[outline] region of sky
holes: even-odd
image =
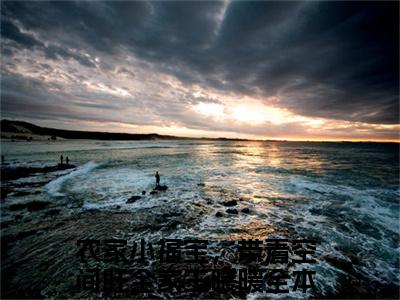
[[[68,129],[139,133],[155,133],[197,137],[225,137],[263,139],[328,140],[399,140],[399,5],[398,1],[384,2],[275,1],[271,2],[230,1],[96,2],[33,2],[1,1],[1,118],[23,120],[43,126]]]

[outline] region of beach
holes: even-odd
[[[315,290],[305,294],[299,291],[289,293],[293,297],[311,297],[328,298],[352,295],[356,297],[382,297],[397,298],[399,291],[399,178],[398,143],[282,142],[177,140],[147,141],[105,141],[71,140],[16,142],[2,140],[1,146],[5,161],[1,169],[37,168],[35,173],[2,181],[1,219],[2,253],[2,298],[79,298],[91,296],[88,292],[76,291],[76,280],[80,265],[77,249],[78,239],[124,239],[129,245],[142,239],[156,243],[161,239],[174,239],[195,238],[209,241],[209,254],[235,267],[236,261],[221,251],[223,245],[234,253],[237,241],[244,239],[311,239],[317,242],[315,254]],[[202,298],[233,297],[263,298],[265,294],[254,292],[244,295],[233,292],[220,295],[204,292]],[[73,167],[54,170],[48,167],[59,164],[59,155],[68,156]],[[156,170],[160,173],[161,185],[166,185],[169,189],[153,193]],[[155,292],[139,297],[174,298],[173,294]],[[269,297],[285,298],[284,294],[277,294]],[[182,293],[183,299],[191,295]]]

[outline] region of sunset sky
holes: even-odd
[[[399,140],[399,2],[391,2],[228,2],[7,2],[1,1],[1,118],[23,120],[44,126],[69,129],[141,133],[155,133],[199,137],[233,137],[263,139],[382,140]]]

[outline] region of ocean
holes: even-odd
[[[369,288],[377,290],[377,295],[393,295],[400,282],[399,213],[399,145],[392,143],[280,142],[184,140],[143,141],[102,141],[60,140],[41,142],[1,142],[1,151],[5,158],[6,168],[51,166],[57,164],[61,154],[77,167],[73,169],[33,175],[2,183],[9,191],[1,207],[2,222],[8,225],[2,228],[2,236],[12,235],[56,221],[43,216],[43,211],[32,212],[9,208],[14,204],[37,200],[49,202],[52,210],[60,210],[56,220],[66,223],[53,230],[60,235],[53,235],[52,229],[39,231],[40,236],[50,238],[53,246],[69,239],[68,225],[88,211],[100,212],[105,219],[118,213],[127,218],[131,215],[141,216],[148,219],[138,221],[130,220],[129,230],[115,229],[112,236],[123,236],[129,240],[191,237],[213,241],[238,241],[242,239],[266,239],[270,238],[311,239],[317,241],[314,265],[316,292],[321,298],[355,292],[365,296],[374,294]],[[42,259],[52,251],[45,252],[36,237],[32,235],[9,243],[10,251],[3,260],[5,273],[14,274],[16,265],[26,267],[34,273],[39,262],[22,262],[19,256],[23,252],[13,251],[13,247],[36,252]],[[49,285],[50,275],[43,271],[48,285],[40,287],[40,294],[46,296],[69,296],[66,287],[62,294],[55,284]],[[160,173],[162,185],[167,185],[169,190],[153,195],[149,194],[155,184],[155,171]],[[47,257],[48,271],[54,272],[71,266]],[[108,238],[109,227],[99,230],[104,219],[99,218],[90,229],[97,228],[97,236]],[[11,286],[18,284],[29,288],[29,276],[25,275],[6,282]],[[223,202],[237,199],[236,214],[229,214]],[[345,283],[349,281],[358,282],[358,291],[350,291]],[[136,195],[142,197],[133,203],[126,203],[129,198]],[[288,294],[294,297],[305,295],[298,291]],[[247,297],[256,298],[263,295],[251,292]],[[70,243],[76,243],[75,235],[70,234]],[[272,295],[276,297],[287,297],[287,295]],[[223,216],[215,216],[218,211]]]

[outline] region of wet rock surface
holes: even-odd
[[[20,210],[26,209],[31,212],[33,211],[42,210],[46,208],[50,203],[51,202],[43,201],[30,201],[32,202],[22,203],[12,204],[8,207],[11,211]]]
[[[237,209],[229,208],[231,209],[227,209],[226,212],[226,213],[230,214],[234,214],[237,215],[238,214],[238,210]]]
[[[60,214],[61,210],[59,209],[50,209],[52,210],[47,210],[49,211],[45,212],[45,216],[55,216]]]
[[[2,181],[13,180],[18,179],[23,177],[27,177],[37,173],[46,173],[65,170],[76,168],[76,166],[74,165],[68,164],[59,164],[54,166],[36,167],[20,167],[12,168],[14,167],[1,166],[1,173]]]
[[[228,201],[222,202],[222,206],[223,205],[227,207],[235,206],[237,205],[237,201],[235,200],[232,200]]]
[[[133,203],[142,198],[141,196],[133,196],[129,198],[126,202],[128,204],[129,204]]]
[[[40,218],[31,219],[27,222],[22,219],[8,222],[7,227],[2,223],[2,233],[1,240],[2,250],[1,254],[2,258],[2,298],[33,298],[38,299],[55,297],[64,299],[77,298],[86,298],[93,294],[87,292],[79,293],[76,289],[76,275],[80,267],[79,257],[77,255],[77,240],[88,238],[100,240],[111,238],[127,239],[130,243],[146,237],[141,234],[145,230],[157,231],[167,236],[179,226],[194,226],[198,220],[191,213],[166,207],[161,211],[145,208],[139,210],[134,214],[124,211],[105,212],[96,209],[83,211],[73,215],[66,214],[64,210],[49,209],[41,213]],[[140,267],[140,264],[132,266]]]
[[[250,213],[250,208],[246,208],[248,207],[244,208],[240,211],[243,213],[247,213],[246,214]]]
[[[155,187],[154,190],[159,191],[166,191],[168,188],[168,186],[164,185],[159,185]]]
[[[168,186],[164,185],[159,185],[155,187],[154,188],[152,191],[151,190],[149,194],[151,195],[155,195],[159,193],[161,191],[166,191],[168,188]],[[144,196],[143,192],[142,193]]]

